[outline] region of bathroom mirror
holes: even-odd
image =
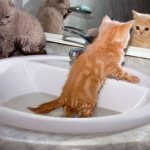
[[[80,33],[80,37],[86,36],[86,37],[89,36],[93,38],[91,39],[94,39],[98,33],[98,28],[101,23],[103,17],[106,15],[115,20],[122,21],[127,21],[133,19],[133,17],[132,10],[136,10],[138,12],[146,14],[150,14],[150,0],[114,0],[83,0],[85,1],[79,0],[68,0],[69,1],[70,1],[71,13],[68,13],[69,15],[63,19],[63,16],[62,19],[62,23],[60,24],[60,28],[62,32],[55,32],[52,28],[51,30],[52,32],[45,31],[47,40],[48,41],[66,44],[64,41],[68,41],[74,43],[71,45],[81,47],[87,45],[85,44],[90,43],[86,38],[82,43],[83,38],[74,39],[74,37],[78,36]],[[39,16],[38,14],[41,7],[44,3],[47,0],[14,0],[16,7],[17,7],[24,10],[37,17],[40,22]],[[66,30],[66,27],[71,27],[75,28],[76,32],[72,31],[72,29]],[[54,2],[59,1],[60,4],[64,1],[68,1],[66,0],[53,0]],[[75,42],[80,44],[82,45],[74,45]],[[69,38],[66,40],[65,36],[68,36],[69,34]],[[70,40],[70,34],[73,38],[73,41],[72,39]],[[46,17],[45,20],[48,20],[48,17]],[[58,22],[58,19],[54,21]],[[73,36],[69,33],[73,33]],[[48,27],[50,23],[48,23]],[[143,46],[139,46],[137,47],[141,47]]]
[[[85,6],[89,7],[92,13],[90,14],[85,14],[73,12],[64,20],[64,24],[67,26],[69,26],[84,30],[90,29],[92,28],[96,28],[99,26],[104,15],[108,14],[111,18],[122,21],[126,21],[132,18],[132,12],[131,10],[133,9],[143,13],[150,13],[150,1],[148,0],[114,0],[83,0],[85,1],[79,0],[70,0],[70,6],[84,5]],[[17,6],[36,16],[37,16],[38,11],[40,6],[41,6],[44,1],[45,0],[15,0]]]

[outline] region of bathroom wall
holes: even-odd
[[[75,13],[71,13],[69,17],[65,20],[65,24],[68,25],[79,28],[84,29],[98,27],[101,22],[102,19],[106,14],[110,16],[111,18],[122,21],[126,21],[130,19],[132,19],[132,9],[136,10],[140,12],[146,13],[150,13],[150,0],[70,0],[71,4],[71,6],[80,5],[78,4],[88,5],[91,9],[93,13],[90,15],[83,15]],[[34,15],[36,15],[38,11],[39,7],[44,0],[16,0],[14,0],[19,2],[22,1],[22,2],[24,9]]]

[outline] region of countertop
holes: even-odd
[[[121,133],[111,134],[113,135],[103,136],[98,134],[82,135],[73,135],[55,134],[51,134],[39,132],[35,132],[27,130],[25,130],[13,127],[2,124],[0,124],[0,150],[14,150],[18,149],[19,150],[102,150],[100,149],[107,150],[125,150],[129,149],[134,150],[149,150],[150,148],[150,124],[145,125],[141,127],[131,130],[125,131]],[[150,75],[150,60],[132,57],[127,57],[126,55],[125,60],[125,66],[129,67],[144,73],[148,75]],[[60,44],[55,44],[49,43],[47,46],[48,54],[55,55],[55,54],[64,55],[68,55],[69,50],[71,47],[59,45]],[[55,50],[53,51],[48,51],[49,47],[53,48]]]

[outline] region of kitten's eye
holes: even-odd
[[[9,18],[11,16],[7,16],[4,18]]]
[[[148,31],[149,31],[149,28],[147,27],[143,30]]]
[[[136,26],[136,30],[140,30],[140,27],[138,26]]]

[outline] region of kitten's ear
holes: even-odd
[[[103,31],[103,29],[108,23],[112,22],[110,18],[106,15],[102,20],[102,22],[99,28],[99,33],[100,33],[102,29]]]
[[[103,22],[108,22],[113,21],[109,18],[110,17],[106,15],[103,19],[102,23]]]
[[[132,10],[132,11],[134,18],[138,18],[136,17],[140,16],[140,13],[139,13],[134,10]]]
[[[112,22],[112,21],[107,15],[102,19],[102,23],[100,27],[103,26],[104,26],[108,23]]]
[[[109,23],[110,21],[111,23],[111,19],[106,15],[102,20],[102,22],[99,28],[99,30],[100,32],[102,28],[103,29],[104,26],[105,28],[105,25]]]

